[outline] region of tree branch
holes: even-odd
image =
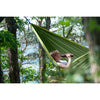
[[[24,34],[25,44],[25,49],[24,47],[23,52],[26,48],[28,43],[25,35],[25,31],[24,30]]]
[[[68,38],[68,37],[71,32],[73,28],[73,26],[71,26],[67,35],[66,38]]]

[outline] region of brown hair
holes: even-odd
[[[55,56],[60,53],[59,52],[58,50],[53,50],[55,51],[50,52],[50,54],[55,60]]]

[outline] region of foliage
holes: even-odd
[[[38,42],[36,37],[33,33],[33,32],[30,28],[28,24],[28,22],[23,19],[19,17],[15,17],[15,18],[17,22],[18,28],[17,35],[17,39],[19,42],[21,46],[18,48],[18,54],[20,55],[18,55],[20,70],[20,78],[22,83],[30,82],[31,80],[31,82],[34,81],[38,80],[39,82],[39,72],[38,72],[34,69],[31,68],[33,67],[28,67],[28,66],[24,68],[22,65],[24,61],[25,62],[27,63],[27,61],[31,61],[37,58],[38,57],[36,57],[32,55],[37,55],[37,53],[34,53],[36,52],[30,54],[29,52],[26,56],[25,53],[28,49],[29,51],[29,46],[33,45],[34,46]],[[27,27],[28,25],[28,29]],[[24,45],[26,46],[23,46]]]
[[[15,49],[15,48],[18,44],[18,42],[15,38],[13,34],[6,30],[2,30],[1,32],[0,30],[0,46],[3,47],[11,48]]]
[[[27,83],[25,82],[33,81],[34,83],[35,80],[39,80],[39,76],[38,71],[37,73],[35,69],[32,69],[31,65],[30,67],[22,68],[20,70],[20,75],[22,83]]]
[[[45,72],[46,76],[46,83],[52,83],[53,81],[58,82],[59,82],[60,78],[61,78],[62,74],[59,67],[55,66],[51,61],[48,61],[46,64],[46,74]],[[48,58],[47,60],[49,60]],[[62,79],[63,79],[63,78],[62,77]]]
[[[18,41],[16,40],[13,34],[6,30],[2,30],[1,32],[0,30],[0,45],[1,49],[0,47],[1,51],[1,55],[0,53],[1,57],[1,67],[3,71],[4,75],[3,73],[4,81],[8,83],[10,82],[8,72],[9,74],[9,67],[8,58],[8,54],[7,50],[8,48],[15,49],[17,45],[19,45]]]
[[[4,29],[5,30],[0,31],[0,46],[2,47],[1,50],[1,60],[2,64],[1,62],[2,69],[4,74],[3,73],[4,81],[7,83],[11,82],[9,80],[9,69],[8,56],[7,49],[9,48],[13,48],[14,49],[18,44],[19,48],[22,48],[21,47],[21,46],[20,44],[19,46],[19,40],[22,40],[20,38],[16,40],[13,34],[8,31]],[[35,40],[36,40],[34,35],[33,34],[32,32],[29,32],[29,30],[27,30],[25,25],[27,25],[27,22],[22,19],[18,17],[15,17],[15,18],[17,22],[18,29],[17,32],[24,32],[26,30],[25,34],[27,39],[29,39],[29,41],[32,40],[30,41]],[[18,54],[19,64],[22,69],[22,62],[26,60],[27,59],[29,59],[29,57],[24,57],[23,55],[24,51],[23,50],[19,49],[18,50],[19,56]],[[30,81],[30,77],[29,79],[27,78],[31,76],[30,75],[30,73],[28,76],[28,73],[26,79],[24,79],[24,82],[26,82]],[[31,69],[27,69],[28,72],[29,70],[29,72],[33,70]],[[2,23],[2,27],[4,24],[6,23]],[[35,43],[37,42],[32,41]],[[21,45],[22,42],[20,43]],[[0,24],[1,26],[1,22]],[[20,34],[19,36],[21,36]],[[34,38],[32,37],[34,36]],[[24,71],[26,71],[25,69]],[[38,73],[37,75],[39,75]]]
[[[8,56],[7,51],[3,46],[1,49],[1,63],[2,69],[7,70],[8,70],[9,66],[8,61]]]
[[[25,20],[19,17],[15,17],[16,22],[18,27],[18,31],[19,29],[22,33],[23,30],[25,30],[25,25],[29,24],[28,23],[27,21],[23,21]]]
[[[46,17],[42,17],[36,16],[34,17],[35,16],[31,17],[32,21],[34,19],[38,20],[42,20]]]
[[[19,45],[18,52],[18,58],[20,69],[20,79],[22,83],[34,82],[38,80],[38,84],[39,83],[40,77],[39,69],[38,71],[34,69],[30,66],[24,67],[22,67],[23,62],[29,61],[33,61],[39,57],[38,53],[38,49],[37,47],[37,53],[36,51],[30,54],[30,53],[28,54],[24,56],[27,50],[28,51],[30,52],[29,47],[31,45],[35,45],[39,42],[38,41],[35,35],[29,26],[28,22],[23,18],[21,17],[14,17],[17,23],[18,28],[17,31],[17,42],[15,39],[13,35],[14,34],[12,34],[6,30],[0,31],[0,46],[2,46],[1,51],[1,63],[3,71],[8,71],[6,72],[4,72],[4,79],[6,83],[9,83],[9,74],[8,76],[9,70],[8,72],[9,68],[8,59],[7,48],[12,47],[14,48],[17,45]],[[66,36],[67,36],[72,25],[73,27],[72,29],[69,36],[68,37],[69,39],[78,43],[82,43],[85,44],[84,32],[83,32],[82,28],[83,26],[81,22],[81,17],[64,17],[66,16],[61,17],[53,16],[55,17],[51,17],[51,28],[53,28],[52,32],[53,31],[55,31],[55,33],[60,35],[63,36],[63,28],[65,29],[64,33],[66,38]],[[63,82],[64,83],[72,83],[93,82],[91,75],[92,74],[86,73],[66,73],[59,68],[59,67],[54,65],[51,60],[47,57],[46,67],[46,71],[45,73],[46,77],[45,82],[48,83],[55,83],[53,82],[59,83]],[[34,22],[37,21],[35,20],[42,21],[42,25],[46,26],[45,17],[43,16],[44,17],[34,16],[32,17],[28,17],[30,20],[36,24],[38,24]],[[4,24],[4,22],[0,24],[2,27]],[[90,24],[94,24],[96,22],[90,22]],[[93,30],[92,26],[91,25],[90,29]],[[24,47],[22,46],[25,45]],[[31,62],[27,62],[29,63]],[[98,28],[99,30],[99,27]],[[24,48],[25,47],[27,48]],[[52,50],[52,47],[51,48]]]
[[[49,60],[46,64],[47,68],[46,66],[46,83],[93,83],[93,80],[91,74],[90,75],[89,71],[85,71],[85,73],[76,73],[78,72],[71,73],[67,72],[69,71],[62,70],[62,69],[57,67],[50,61]]]

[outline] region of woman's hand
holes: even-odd
[[[67,58],[71,58],[70,54],[65,54]]]
[[[70,54],[65,54],[68,59],[68,61],[67,65],[62,64],[58,65],[62,68],[68,68],[71,64],[71,58]]]

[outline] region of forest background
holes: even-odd
[[[33,17],[27,18],[29,17],[24,17],[25,19],[18,17],[0,17],[1,26],[0,37],[0,47],[1,45],[0,52],[0,82],[3,83],[25,83],[29,82],[46,83],[89,83],[93,82],[98,83],[100,80],[100,70],[99,66],[100,66],[99,60],[100,56],[99,44],[100,34],[99,36],[100,24],[99,26],[100,18],[98,17]],[[84,69],[86,66],[89,69],[84,72],[81,68],[81,73],[75,72],[75,68],[73,73],[68,72],[66,73],[57,69],[56,68],[55,70],[56,66],[54,66],[52,61],[48,58],[47,54],[39,41],[32,30],[29,25],[31,20],[32,23],[32,21],[36,23],[37,25],[47,29],[61,36],[86,47],[89,48],[90,52],[89,52],[90,57],[86,60],[91,59],[88,61],[90,65],[84,65]],[[83,61],[82,65],[83,64],[87,62],[87,61]],[[77,70],[81,67],[80,65]]]
[[[57,82],[56,77],[60,73],[57,73],[59,72],[54,70],[55,67],[50,60],[46,54],[47,53],[43,50],[40,52],[39,52],[41,48],[43,49],[40,44],[38,40],[28,22],[27,19],[29,19],[29,21],[35,24],[45,28],[59,35],[75,42],[88,48],[89,48],[86,41],[85,35],[83,30],[83,26],[82,19],[81,17],[65,17],[67,16],[61,17],[56,16],[52,17],[30,17],[28,16],[26,20],[25,18],[27,17],[1,17],[1,21],[2,19],[4,20],[0,23],[1,29],[1,73],[1,82],[3,82],[10,83],[8,82],[15,83],[35,83],[53,83]],[[90,73],[86,71],[85,73],[71,73],[67,75],[67,72],[66,75],[68,80],[64,83],[78,83],[93,82],[93,80],[91,77]],[[46,62],[42,62],[40,59],[43,53],[46,55],[42,57],[44,58],[42,59],[46,59]],[[44,71],[44,69],[41,69],[41,64],[42,65],[46,67]],[[14,35],[16,39],[13,39],[13,33]],[[60,79],[63,80],[64,76]],[[63,81],[57,81],[60,82],[65,82]],[[18,52],[17,50],[16,46],[17,48],[18,46]],[[3,70],[3,75],[2,73]],[[12,70],[13,68],[13,72]]]
[[[47,14],[47,12],[40,12],[40,9],[37,9],[37,14],[35,10],[34,12],[33,9],[37,8],[37,6],[35,4],[34,7],[33,8],[33,3],[30,3],[28,7],[27,2],[24,3],[24,6],[22,1],[17,1],[15,6],[15,3],[10,5],[8,7],[9,2],[11,1],[13,3],[12,0],[8,1],[6,1],[6,4],[5,3],[5,0],[3,0],[2,3],[3,4],[5,4],[6,8],[8,9],[4,9],[2,10],[0,15],[3,16],[15,16],[22,15],[20,16],[26,15],[26,16],[29,15],[33,16],[32,13],[33,12],[35,13],[33,14],[37,16],[42,15],[42,16],[46,15],[49,16],[53,15],[58,16],[100,16],[97,9],[99,9],[99,4],[98,0],[94,1],[91,1],[91,5],[89,1],[80,2],[75,0],[76,1],[69,0],[71,1],[67,1],[68,4],[72,4],[72,9],[68,10],[70,7],[70,5],[67,5],[66,7],[66,3],[63,3],[62,7],[60,0],[59,2],[55,0],[56,1],[52,4],[52,2],[49,2],[49,5],[46,5],[46,3],[44,0],[45,4],[44,6],[40,1],[34,1],[34,3],[39,5],[40,6],[42,11],[46,8],[48,8],[49,12],[49,14]],[[92,85],[88,84],[86,85],[69,85],[71,86],[65,85],[59,85],[57,88],[57,85],[51,86],[53,85],[46,86],[46,89],[42,84],[41,88],[39,85],[37,87],[36,85],[34,86],[32,84],[31,88],[29,85],[28,88],[26,84],[26,86],[17,86],[17,89],[15,87],[11,86],[1,85],[2,86],[1,88],[2,92],[1,98],[6,99],[10,98],[9,90],[11,92],[10,90],[15,91],[13,94],[13,96],[17,99],[20,97],[25,99],[30,98],[30,100],[33,96],[33,94],[35,94],[34,97],[35,98],[39,97],[36,95],[39,94],[40,94],[40,97],[43,97],[43,92],[48,96],[50,97],[48,98],[52,98],[53,97],[54,99],[57,98],[58,100],[66,98],[66,95],[64,95],[65,93],[69,94],[67,96],[67,98],[73,99],[77,98],[77,100],[81,98],[80,97],[76,95],[78,94],[84,99],[88,98],[89,99],[94,100],[94,97],[97,100],[98,100],[99,96],[99,84]],[[58,87],[61,91],[64,91],[63,96],[60,95],[57,91]],[[1,9],[5,7],[3,6],[5,5],[0,5]],[[19,94],[19,97],[16,97],[15,93]],[[31,8],[32,10],[30,13],[28,8]],[[22,94],[23,91],[24,93],[24,97],[20,94]],[[14,8],[17,5],[19,5],[18,8]],[[27,89],[27,91],[25,92],[22,90]],[[59,94],[56,96],[56,95],[54,96],[55,93]],[[57,11],[58,9],[60,13],[57,13]],[[5,92],[7,96],[5,98]],[[50,93],[52,96],[52,97],[49,96]],[[52,9],[50,6],[50,5],[52,5]],[[64,9],[67,9],[67,11],[65,10],[64,12]],[[85,5],[85,7],[81,6],[84,5]],[[34,87],[34,88],[34,92],[33,89],[32,87]],[[39,88],[41,89],[39,91],[38,87]],[[55,10],[55,6],[56,4],[56,8]],[[53,90],[52,92],[52,88],[54,88]],[[30,91],[28,90],[32,90],[32,91],[29,92]],[[42,90],[45,90],[42,92],[41,90]],[[65,90],[66,90],[68,91],[65,92]],[[41,8],[41,4],[42,4],[42,6]],[[16,11],[13,11],[14,9]],[[25,10],[25,12],[22,11]],[[20,13],[20,14],[17,13],[21,12]],[[64,13],[67,12],[67,14]],[[18,90],[19,92],[19,93],[17,92]],[[48,93],[45,92],[49,91],[48,92]],[[28,92],[30,93],[28,95]],[[91,95],[91,96],[89,95],[90,93]],[[37,3],[40,2],[39,4]],[[21,6],[23,5],[24,7]],[[2,91],[5,90],[7,91]],[[85,96],[82,95],[84,94]],[[20,2],[20,4],[18,3]],[[74,11],[73,9],[74,7]],[[80,7],[80,11],[79,9]],[[7,89],[8,87],[8,91]],[[14,90],[16,89],[16,91]],[[20,88],[20,92],[19,90]],[[25,95],[26,93],[27,95]],[[13,7],[13,10],[12,9]],[[27,14],[26,13],[27,11]]]

